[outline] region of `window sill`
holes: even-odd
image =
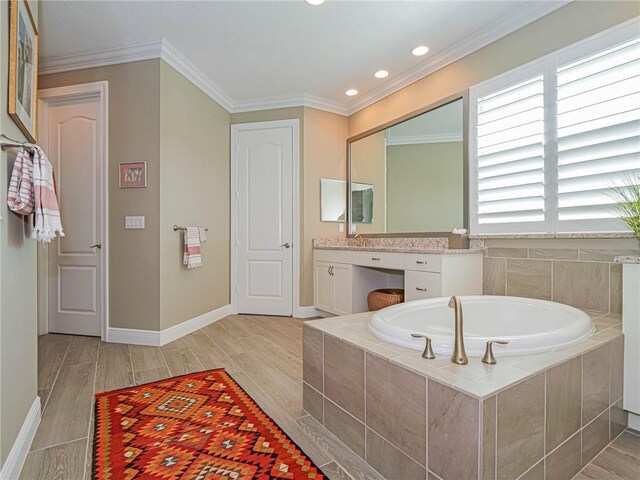
[[[618,239],[635,238],[634,232],[574,232],[572,233],[508,233],[504,234],[500,233],[494,234],[473,234],[469,235],[469,239],[477,239],[481,240],[490,239]]]

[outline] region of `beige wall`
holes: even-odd
[[[387,232],[447,232],[463,226],[463,142],[443,142],[407,145],[387,145]]]
[[[150,60],[41,76],[40,89],[106,80],[109,84],[109,250],[110,327],[158,330],[160,310],[160,266],[158,262],[160,243],[159,231],[161,226],[159,212],[160,190],[160,60]],[[148,165],[148,188],[120,189],[118,185],[118,174],[119,162],[146,161]],[[145,230],[124,230],[124,219],[126,215],[145,215]]]
[[[387,220],[386,203],[386,146],[385,131],[381,131],[351,143],[351,177],[353,182],[363,183],[373,185],[373,223],[355,223],[356,233],[386,233]]]
[[[474,85],[554,51],[630,19],[640,14],[640,3],[632,1],[575,1],[538,20],[436,72],[408,86],[349,117],[350,137],[462,91]]]
[[[30,239],[29,221],[8,211],[6,200],[7,188],[17,149],[0,153],[0,250],[0,469],[4,464],[37,393],[37,307],[36,297],[37,287],[36,242]],[[8,28],[3,28],[9,25],[7,2],[2,2],[0,13],[0,72],[0,132],[14,139],[25,141],[26,139],[7,113],[8,63]],[[37,23],[38,3],[30,2],[33,15]]]
[[[343,233],[339,233],[337,223],[320,222],[320,178],[346,179],[346,139],[348,135],[348,124],[347,117],[307,107],[288,108],[231,114],[231,124],[259,122],[298,118],[300,130],[300,236],[302,244],[299,252],[301,265],[300,292],[300,306],[313,306],[313,257],[312,238],[320,236],[343,236]]]
[[[160,328],[164,329],[229,304],[230,256],[229,230],[230,226],[229,163],[229,146],[230,114],[178,72],[163,61],[160,67],[160,265]],[[173,232],[172,224],[185,225],[200,225],[208,227],[207,241],[202,244],[203,267],[187,271],[182,264],[182,232]]]

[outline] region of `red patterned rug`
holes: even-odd
[[[177,377],[143,385],[96,394],[96,421],[94,447],[93,478],[99,480],[160,479],[167,480],[325,479],[324,475],[301,450],[222,368]]]

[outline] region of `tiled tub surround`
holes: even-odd
[[[558,480],[571,478],[626,427],[626,415],[622,408],[623,340],[620,330],[620,316],[590,313],[598,329],[591,338],[571,348],[533,355],[498,358],[498,365],[488,366],[473,356],[465,367],[452,364],[448,356],[439,355],[433,360],[422,359],[419,352],[384,342],[369,333],[367,322],[372,314],[366,313],[305,322],[304,330],[303,365],[303,408],[388,479],[408,480],[519,479],[545,479]]]
[[[557,248],[545,247],[545,240],[508,242],[511,246],[497,246],[495,241],[488,240],[483,265],[483,293],[491,295],[507,295],[550,300],[574,306],[578,308],[616,314],[622,314],[622,265],[614,262],[615,256],[640,256],[640,244],[637,239],[619,240],[632,248],[626,249],[608,249],[584,247],[589,240],[576,241],[566,240],[555,241],[555,245],[569,244]],[[577,248],[573,245],[583,244]]]

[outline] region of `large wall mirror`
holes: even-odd
[[[416,113],[348,140],[349,153],[348,174],[349,233],[394,236],[416,236],[451,232],[454,228],[467,227],[467,218],[465,98],[458,95]]]

